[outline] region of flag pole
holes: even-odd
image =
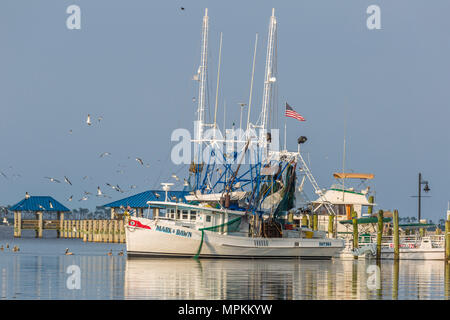
[[[286,118],[285,116],[285,118],[285,125],[284,140],[284,150],[287,150],[286,141],[286,131],[287,133],[286,126],[287,128],[286,121],[287,123]],[[286,103],[287,105],[287,102]],[[285,107],[286,109],[286,106]]]

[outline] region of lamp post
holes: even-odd
[[[420,223],[421,217],[421,196],[422,198],[421,191],[421,185],[424,184],[425,184],[425,186],[423,190],[426,192],[429,192],[430,190],[429,186],[428,185],[428,181],[426,181],[422,180],[422,176],[420,172],[419,174],[418,183],[418,223]]]

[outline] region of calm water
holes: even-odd
[[[176,259],[130,259],[125,256],[117,256],[118,252],[126,249],[124,244],[85,243],[78,239],[55,239],[54,231],[47,231],[43,239],[35,239],[32,232],[26,231],[22,239],[12,239],[12,229],[0,226],[0,245],[5,246],[9,242],[10,248],[0,252],[0,299],[7,299],[448,299],[450,293],[448,275],[445,282],[445,275],[450,273],[449,266],[440,261],[401,261],[398,266],[388,260],[381,264],[380,283],[378,287],[368,287],[368,283],[374,285],[375,274],[367,271],[368,267],[375,262],[364,260],[355,261],[349,260],[317,261],[287,260],[212,260]],[[68,289],[67,280],[71,275],[65,272],[70,265],[80,266],[80,289]],[[64,256],[64,248],[69,248],[74,256]],[[10,250],[16,244],[21,250],[15,253]],[[113,256],[108,256],[109,249],[113,251]]]

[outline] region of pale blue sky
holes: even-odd
[[[190,80],[199,63],[201,25],[204,8],[209,7],[210,23],[210,100],[214,99],[219,33],[223,31],[223,44],[220,107],[227,101],[227,122],[239,121],[239,101],[247,101],[255,32],[260,35],[253,96],[255,111],[261,104],[267,26],[272,7],[276,8],[278,23],[278,72],[280,124],[284,123],[282,107],[285,100],[308,120],[304,124],[288,118],[288,146],[296,149],[296,139],[300,134],[309,137],[303,149],[308,152],[312,171],[322,188],[333,183],[332,173],[341,169],[345,111],[347,107],[347,168],[356,172],[370,172],[375,174],[376,203],[385,210],[398,208],[401,216],[417,215],[417,200],[409,196],[417,194],[417,175],[420,170],[430,183],[432,197],[423,199],[422,216],[435,220],[444,217],[450,195],[450,159],[448,127],[450,92],[450,26],[448,1],[364,1],[360,0],[243,1],[42,0],[38,1],[2,0],[0,6],[0,168],[10,179],[0,178],[0,205],[13,204],[22,199],[26,191],[33,195],[52,195],[71,208],[99,206],[110,200],[94,198],[79,203],[83,191],[94,193],[98,185],[115,200],[124,196],[105,186],[106,181],[128,190],[133,183],[139,187],[124,195],[159,187],[159,182],[170,180],[170,175],[177,170],[182,178],[186,171],[167,162],[171,146],[170,137],[172,130],[179,127],[192,128],[195,108],[191,98],[197,95],[196,83]],[[72,4],[80,5],[82,14],[81,30],[67,30],[66,25],[66,8]],[[382,30],[368,30],[366,26],[366,8],[372,4],[380,5]],[[43,176],[51,176],[62,180],[66,174],[74,185],[49,183]],[[85,123],[87,113],[105,118],[89,128]],[[150,167],[140,167],[134,157],[141,157]],[[101,152],[112,152],[111,156],[99,159]],[[73,194],[74,202],[64,201]]]

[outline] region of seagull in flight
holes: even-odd
[[[64,177],[64,181],[70,185],[72,185],[72,184],[69,179],[65,176]]]
[[[93,194],[87,191],[84,191],[84,194],[87,195],[91,195]]]
[[[79,198],[79,201],[84,201],[88,200],[88,197],[87,196],[83,196],[80,200]]]
[[[105,156],[111,155],[111,153],[107,152],[103,152],[105,153],[100,154],[100,158],[101,158]]]
[[[72,202],[73,196],[72,194],[69,198],[69,199],[66,200],[70,202],[71,200]]]
[[[90,127],[91,123],[92,125],[91,120],[90,114],[88,114],[86,122]]]
[[[104,196],[104,195],[101,190],[99,186],[98,185],[97,192],[97,196]]]
[[[8,179],[6,175],[5,176],[5,172],[4,174],[1,170],[0,173],[5,179]]]
[[[132,185],[131,184],[130,189],[134,189],[138,187],[136,185]]]
[[[137,161],[142,165],[144,165],[143,160],[140,158],[136,158],[136,162]]]
[[[54,178],[50,177],[45,177],[43,178],[49,179],[50,182],[53,182],[60,183],[60,181]]]
[[[179,181],[179,178],[174,174],[173,173],[171,177],[175,179],[177,181]]]

